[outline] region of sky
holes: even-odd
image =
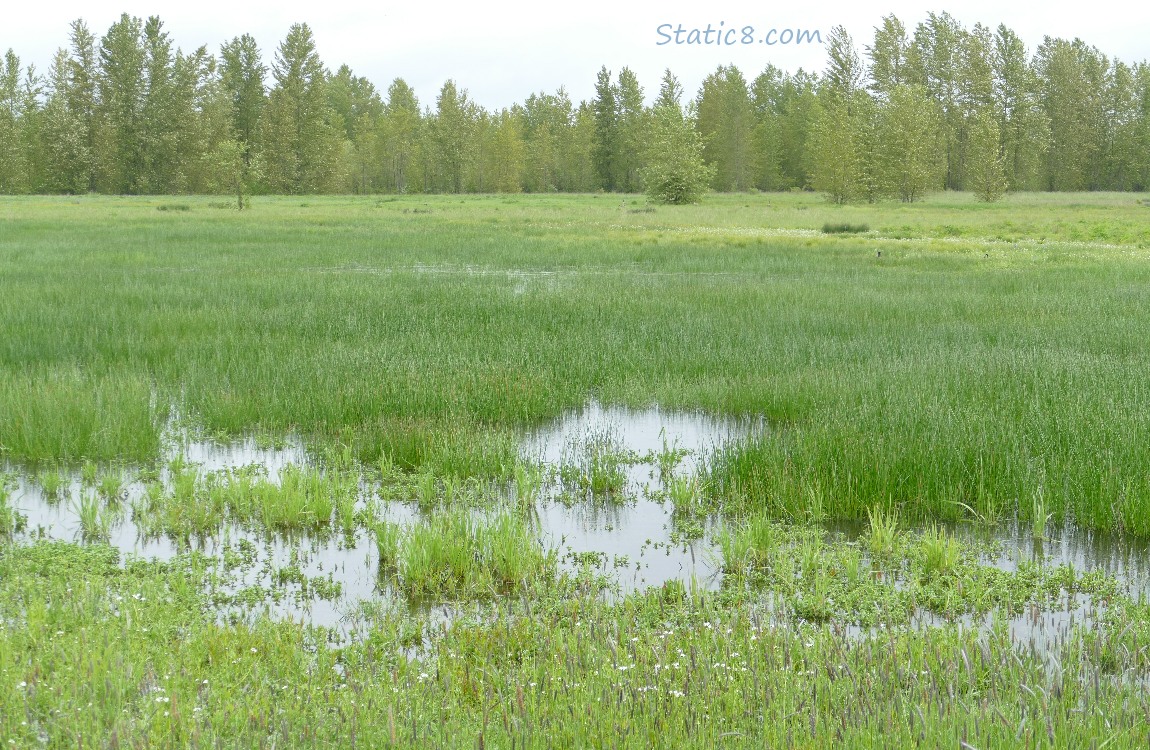
[[[637,74],[649,100],[656,94],[664,68],[671,68],[692,98],[705,76],[720,65],[736,64],[749,80],[770,64],[785,70],[825,68],[825,47],[809,40],[798,44],[796,31],[817,32],[822,40],[833,25],[844,25],[862,52],[883,16],[894,12],[910,31],[931,12],[948,11],[968,28],[978,21],[993,28],[1005,22],[1034,50],[1046,35],[1082,39],[1108,55],[1132,62],[1150,58],[1150,3],[1050,0],[1036,12],[1031,4],[968,0],[950,7],[897,0],[809,0],[781,3],[711,0],[669,0],[648,4],[587,0],[558,4],[542,2],[406,2],[331,0],[319,3],[296,0],[203,0],[175,3],[134,0],[49,0],[44,4],[15,2],[6,8],[0,32],[0,52],[11,47],[23,61],[45,72],[55,49],[66,45],[70,21],[82,17],[99,38],[122,12],[141,17],[158,15],[177,46],[189,51],[203,44],[215,53],[223,41],[247,32],[256,38],[268,63],[292,23],[305,22],[312,28],[321,58],[332,71],[345,63],[384,92],[394,78],[401,77],[414,87],[422,104],[432,105],[444,80],[453,79],[483,106],[493,110],[521,102],[533,92],[553,92],[562,85],[575,102],[592,98],[596,74],[603,65],[615,73],[625,65]],[[704,33],[708,25],[731,44],[689,44],[692,28]]]

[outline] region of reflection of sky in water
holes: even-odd
[[[550,470],[584,461],[590,444],[604,441],[639,458],[626,469],[626,487],[620,498],[563,503],[555,499],[562,489],[558,480],[549,484],[537,506],[536,518],[544,545],[556,549],[566,570],[577,569],[569,554],[602,553],[599,572],[609,576],[623,593],[674,580],[714,589],[721,583],[719,554],[708,538],[717,525],[709,523],[704,540],[673,544],[672,504],[657,500],[661,486],[656,455],[669,447],[687,452],[675,469],[676,476],[690,476],[713,449],[764,429],[762,423],[716,418],[700,413],[667,412],[654,407],[638,411],[590,403],[583,409],[566,414],[550,426],[528,433],[521,444],[524,457],[544,463]],[[284,596],[259,609],[279,618],[344,629],[356,626],[347,617],[364,600],[390,605],[398,602],[393,592],[378,588],[378,554],[372,533],[360,529],[352,538],[266,538],[229,525],[215,538],[179,543],[168,538],[142,540],[131,518],[131,504],[145,489],[126,468],[122,519],[111,527],[110,543],[127,555],[166,560],[191,548],[215,556],[245,540],[255,548],[255,561],[225,587],[231,591],[254,585],[268,587],[274,570],[294,564],[307,579],[321,577],[340,584],[342,594],[332,602],[292,596],[299,586],[289,585]],[[1079,572],[1102,571],[1123,581],[1132,595],[1150,595],[1150,544],[1118,534],[1086,531],[1072,526],[1048,528],[1050,538],[1038,544],[1026,524],[1012,523],[990,528],[968,525],[951,527],[960,538],[997,542],[1002,552],[989,563],[1012,570],[1023,560],[1051,565],[1070,564]],[[225,445],[168,437],[164,464],[178,455],[204,473],[257,465],[275,482],[283,466],[310,463],[302,442],[289,440],[277,448],[260,447],[252,438]],[[58,502],[48,502],[37,483],[25,474],[10,469],[14,479],[10,502],[28,519],[24,537],[72,541],[80,538],[76,502],[95,489],[81,486],[79,471],[66,476]],[[1081,598],[1061,610],[1017,617],[1007,623],[1011,635],[1024,646],[1034,639],[1039,653],[1078,622],[1093,622],[1096,612],[1090,602]],[[380,508],[382,517],[406,527],[419,518],[414,506],[394,502]],[[866,529],[860,524],[830,524],[830,531],[854,538]],[[444,604],[423,612],[434,619],[449,618],[458,605]],[[987,620],[968,618],[960,623],[985,629]],[[916,626],[939,624],[929,614],[921,614]]]
[[[593,401],[581,410],[568,413],[552,425],[529,434],[523,442],[522,455],[552,467],[582,463],[593,444],[607,442],[612,449],[633,453],[640,461],[626,468],[627,483],[623,501],[606,499],[569,505],[557,502],[542,503],[539,516],[546,543],[557,544],[561,553],[606,552],[606,566],[624,592],[677,579],[688,583],[693,577],[701,587],[716,588],[721,583],[720,562],[715,548],[704,539],[687,544],[672,544],[672,506],[650,499],[647,494],[662,489],[655,456],[668,449],[686,451],[674,472],[678,476],[692,475],[712,450],[759,428],[747,420],[720,419],[701,413],[668,412],[655,407],[641,410],[602,406]]]

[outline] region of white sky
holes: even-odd
[[[799,28],[826,31],[838,23],[846,27],[861,50],[884,15],[894,12],[910,30],[930,12],[947,10],[968,28],[978,21],[993,27],[1005,22],[1034,50],[1045,36],[1079,37],[1108,55],[1132,62],[1150,58],[1150,4],[1115,0],[1052,0],[1042,5],[969,0],[948,8],[902,0],[806,0],[788,3],[749,2],[745,0],[661,0],[648,6],[595,0],[552,5],[540,0],[496,3],[329,0],[319,3],[294,0],[194,0],[177,3],[134,0],[50,0],[46,3],[8,3],[0,29],[0,52],[9,48],[44,73],[56,48],[66,45],[69,21],[83,17],[98,39],[123,11],[141,17],[159,15],[176,44],[187,51],[205,43],[214,54],[222,42],[246,32],[256,37],[267,62],[293,22],[306,22],[312,27],[323,62],[333,71],[345,62],[384,92],[393,78],[404,77],[415,89],[423,105],[431,104],[444,80],[452,78],[486,108],[500,108],[523,100],[531,93],[565,87],[575,102],[592,97],[595,75],[602,64],[616,73],[623,65],[634,69],[649,99],[656,93],[663,69],[670,66],[692,98],[703,78],[720,64],[737,64],[749,81],[769,63],[786,70],[821,70],[826,62],[824,49],[817,45],[658,46],[657,26],[666,23],[691,28],[753,26],[758,40],[770,29]]]

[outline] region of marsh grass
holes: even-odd
[[[60,500],[62,492],[66,485],[67,481],[63,473],[58,468],[44,469],[40,474],[37,480],[45,499],[50,503],[54,503]]]
[[[174,221],[147,200],[101,198],[88,201],[4,199],[12,250],[1,251],[9,282],[0,309],[6,356],[1,357],[0,430],[10,460],[145,462],[157,458],[165,403],[199,416],[210,434],[299,434],[322,456],[324,446],[345,446],[365,465],[387,459],[406,472],[510,481],[517,461],[517,433],[585,403],[590,392],[603,403],[652,404],[762,417],[776,427],[713,463],[706,485],[717,506],[741,513],[768,506],[778,518],[862,518],[875,502],[891,503],[911,522],[1028,514],[1034,467],[1044,472],[1048,515],[1090,527],[1150,533],[1139,437],[1150,430],[1142,316],[1129,313],[1150,278],[1138,246],[1150,244],[1143,208],[1122,195],[1083,196],[1019,195],[992,207],[972,205],[968,195],[940,195],[913,206],[825,207],[808,195],[716,197],[705,206],[631,216],[592,196],[532,196],[519,201],[426,199],[433,213],[410,219],[407,202],[318,198],[306,212],[290,201],[269,199],[250,213],[195,211]],[[823,223],[869,224],[866,235],[821,235]],[[877,246],[890,263],[869,263]],[[599,488],[616,486],[608,469]]]
[[[821,231],[825,234],[841,234],[845,233],[849,234],[862,233],[868,232],[870,228],[868,224],[862,223],[857,224],[844,222],[838,223],[830,222],[823,224]]]
[[[869,525],[867,539],[867,545],[872,555],[879,560],[888,560],[892,558],[899,552],[901,544],[901,537],[898,517],[894,512],[875,505],[867,511]]]
[[[81,539],[87,542],[104,542],[109,538],[115,515],[102,504],[98,495],[88,492],[82,492],[73,502],[73,511],[79,523],[79,534]]]
[[[928,531],[924,532],[919,542],[919,546],[922,557],[922,575],[927,578],[953,574],[957,569],[960,558],[960,547],[956,539],[945,530],[933,525]]]
[[[123,473],[118,470],[115,469],[105,472],[101,475],[97,483],[97,490],[99,495],[109,504],[117,503],[122,500],[125,489],[125,479]]]
[[[573,440],[566,450],[558,471],[559,478],[568,496],[579,499],[618,501],[627,500],[628,469],[641,461],[640,456],[624,447],[611,429],[595,430]]]
[[[0,474],[0,538],[7,538],[24,528],[26,518],[18,511],[13,502],[10,489],[4,476]]]
[[[938,747],[1088,746],[1100,736],[1110,740],[1109,748],[1141,747],[1150,699],[1136,678],[1147,668],[1145,607],[1116,598],[1113,620],[1084,638],[1077,630],[1052,640],[1042,655],[1016,645],[1004,620],[983,631],[956,625],[858,635],[802,622],[785,627],[731,595],[670,586],[606,602],[598,597],[544,598],[499,604],[500,617],[458,617],[435,627],[409,613],[375,607],[364,641],[340,646],[309,636],[295,624],[261,620],[222,627],[207,611],[211,595],[200,590],[203,560],[187,554],[167,563],[121,563],[111,547],[42,543],[0,552],[0,601],[35,602],[17,613],[18,626],[0,629],[0,668],[13,685],[0,696],[13,746],[100,744],[103,737],[146,744],[196,737],[203,745],[271,746],[335,746],[459,748],[613,745],[620,748],[675,747],[767,746]],[[34,669],[26,665],[29,652],[40,657]],[[84,712],[54,709],[82,704]]]
[[[12,532],[0,547],[0,736],[19,746],[534,747],[903,747],[1144,746],[1150,613],[1107,576],[1023,561],[1012,571],[981,565],[965,543],[922,522],[1013,516],[1036,524],[1072,518],[1085,527],[1150,534],[1145,296],[1150,225],[1128,195],[1011,195],[992,207],[949,192],[916,204],[832,208],[807,195],[709,196],[705,205],[633,215],[608,196],[321,198],[262,199],[253,211],[158,215],[147,198],[0,198],[5,233],[0,246],[0,436],[6,460],[80,468],[81,545],[36,541]],[[568,576],[528,519],[538,479],[520,464],[518,437],[588,400],[761,417],[771,426],[707,457],[698,477],[676,477],[681,457],[665,437],[654,467],[672,504],[719,516],[722,589],[682,583],[603,596],[604,552],[577,552]],[[381,583],[402,595],[361,604],[369,623],[351,639],[261,614],[295,596],[313,603],[340,594],[332,578],[307,574],[298,556],[267,571],[275,586],[243,586],[238,576],[258,565],[251,551],[181,553],[166,562],[123,559],[104,542],[122,510],[102,502],[103,469],[157,460],[166,414],[160,403],[200,417],[205,436],[299,435],[316,461],[274,479],[258,468],[209,471],[178,457],[142,483],[131,512],[142,534],[218,540],[226,523],[257,531],[268,545],[367,526],[377,545]],[[620,500],[634,457],[607,438],[569,455],[558,481],[576,503]],[[1089,596],[1099,614],[1035,646],[1017,643],[1010,618],[1059,614]],[[420,516],[400,526],[363,500],[378,467],[378,501],[416,502]],[[855,542],[800,522],[827,518],[870,520]],[[869,224],[868,234],[822,235],[823,223]],[[10,495],[0,494],[0,531],[20,522]],[[924,611],[949,624],[920,630],[908,624]],[[485,481],[518,497],[501,506]],[[427,605],[448,605],[450,617],[432,621]]]
[[[465,509],[441,511],[412,526],[400,538],[392,524],[377,525],[376,532],[382,570],[394,566],[399,587],[410,599],[481,599],[511,592],[556,577],[556,557],[554,552],[544,550],[528,525],[519,514],[508,510],[496,511],[477,517]]]

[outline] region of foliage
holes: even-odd
[[[686,118],[678,108],[673,106],[662,106],[653,113],[646,155],[646,166],[642,172],[642,177],[648,197],[656,203],[681,204],[698,203],[715,175],[715,168],[706,164],[703,153],[703,142],[690,119]]]

